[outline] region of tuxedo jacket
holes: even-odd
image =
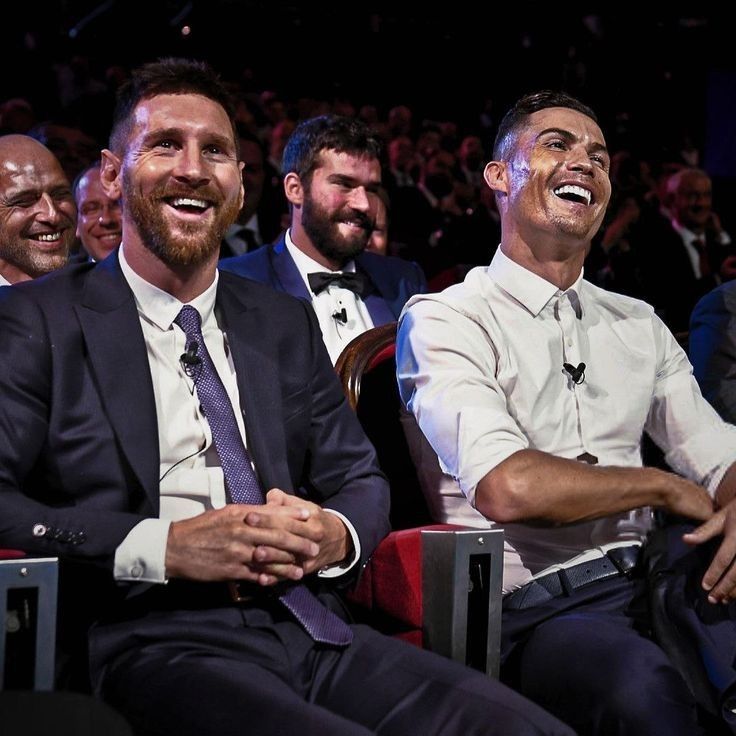
[[[16,287],[0,289],[0,480],[0,546],[22,549],[37,556],[58,556],[71,572],[62,574],[62,582],[82,579],[87,614],[135,593],[136,584],[115,585],[112,574],[115,549],[142,519],[159,516],[159,448],[153,388],[144,340],[134,299],[114,254],[99,264],[79,264]],[[228,273],[220,273],[215,312],[227,338],[236,372],[249,449],[264,490],[277,486],[344,514],[356,528],[364,561],[388,530],[388,491],[371,446],[344,397],[324,346],[313,310],[304,302]]]
[[[420,267],[415,263],[392,257],[365,252],[355,257],[356,269],[368,278],[374,289],[364,300],[375,326],[379,326],[397,320],[406,301],[414,294],[427,292],[426,280]],[[288,249],[283,235],[276,244],[237,257],[221,260],[219,268],[264,283],[276,290],[311,301],[311,296]]]

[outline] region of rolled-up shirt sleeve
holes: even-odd
[[[397,374],[402,401],[415,416],[422,431],[438,455],[443,471],[454,477],[471,504],[475,505],[475,490],[479,481],[497,465],[516,452],[529,447],[529,442],[509,412],[506,396],[497,379],[497,351],[484,328],[470,314],[459,311],[458,306],[435,301],[430,295],[411,299],[400,319],[397,341]]]
[[[653,336],[657,353],[657,372],[651,405],[645,429],[665,453],[665,460],[675,471],[704,486],[713,496],[728,467],[736,460],[736,427],[723,421],[712,407],[703,397],[694,376],[692,367],[684,351],[658,317],[654,316]]]

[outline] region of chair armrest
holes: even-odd
[[[499,530],[482,530],[453,525],[432,525],[392,532],[381,543],[365,567],[358,584],[348,597],[350,602],[369,613],[369,619],[384,631],[494,675],[498,674],[500,637],[502,567],[503,563],[503,532]]]
[[[3,629],[0,638],[0,689],[18,689],[53,690],[55,667],[56,619],[58,580],[58,557],[42,558],[26,557],[22,551],[0,549],[0,623]],[[6,658],[15,664],[13,668],[6,667]]]

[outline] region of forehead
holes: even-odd
[[[100,174],[99,169],[95,168],[87,172],[80,180],[77,189],[77,200],[82,200],[94,197],[98,198],[103,197],[107,198],[102,187],[100,180]]]
[[[677,192],[680,194],[687,194],[695,192],[710,192],[712,187],[709,177],[699,174],[690,174],[682,176]]]
[[[225,137],[234,144],[234,133],[226,111],[220,104],[204,96],[195,94],[164,94],[140,101],[134,110],[132,139],[149,134],[158,130],[177,130],[184,134],[201,136],[214,135]]]
[[[534,112],[528,117],[520,137],[535,138],[547,129],[560,129],[572,133],[575,137],[588,140],[593,143],[605,145],[605,141],[602,131],[596,122],[586,115],[570,108],[554,107]]]
[[[40,191],[61,185],[67,185],[68,181],[58,161],[51,153],[40,146],[20,145],[11,150],[3,148],[0,154],[0,186],[5,191],[16,190],[35,189]]]
[[[380,164],[377,159],[366,155],[356,155],[344,152],[340,152],[330,149],[324,149],[320,152],[316,163],[315,172],[320,171],[324,176],[337,175],[343,175],[363,180],[380,182],[381,175]]]

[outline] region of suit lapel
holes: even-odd
[[[108,258],[90,272],[81,304],[75,307],[88,350],[89,358],[99,389],[101,400],[123,452],[146,492],[155,509],[159,509],[159,446],[155,401],[146,348],[134,299],[130,290],[122,275],[117,258]]]
[[[286,293],[311,301],[311,295],[307,289],[305,284],[293,259],[289,253],[283,237],[277,244],[270,249],[269,256],[271,258],[273,270],[279,285]]]
[[[238,279],[236,287],[229,278],[229,274],[220,272],[217,297],[217,314],[220,325],[225,331],[236,372],[241,406],[243,413],[248,448],[265,492],[272,487],[278,487],[286,491],[292,490],[287,458],[287,449],[282,414],[278,361],[271,341],[264,337],[264,323],[262,307],[252,298],[242,280]]]
[[[366,259],[359,255],[356,259],[356,269],[362,272],[369,279],[375,290],[364,300],[374,325],[379,326],[396,320],[401,310],[402,303],[397,307],[395,303],[397,299],[396,289],[391,293],[386,279],[382,277],[380,270],[372,267],[370,260]]]

